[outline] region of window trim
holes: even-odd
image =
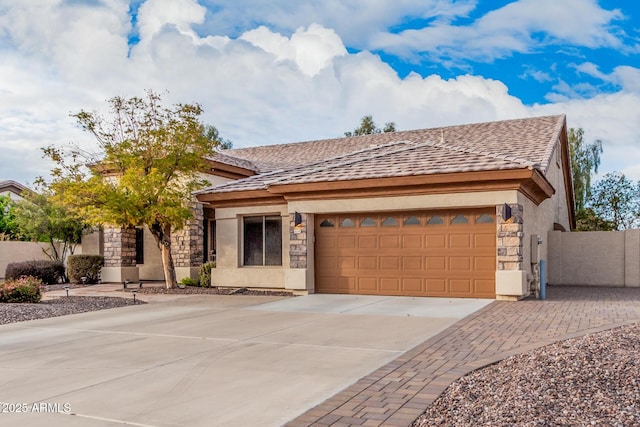
[[[272,213],[274,214],[250,215],[245,215],[241,216],[241,234],[240,239],[241,249],[240,266],[250,268],[282,268],[284,265],[283,261],[284,249],[283,250],[284,240],[282,237],[283,227],[284,222],[280,213]],[[245,242],[245,218],[262,218],[262,264],[246,264],[245,256],[246,252]],[[280,260],[279,264],[266,264],[267,255],[266,254],[267,247],[266,236],[266,221],[268,217],[273,219],[278,218],[280,225],[280,250],[279,252]]]

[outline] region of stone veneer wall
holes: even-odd
[[[511,218],[505,221],[503,218],[504,205],[498,205],[496,208],[497,230],[497,256],[498,270],[523,270],[523,241],[524,237],[523,224],[523,217],[524,207],[519,204],[510,204],[511,210]]]
[[[105,267],[136,267],[136,233],[135,228],[108,227],[104,229],[104,249]]]
[[[289,252],[290,260],[290,268],[307,268],[308,259],[307,246],[307,240],[308,214],[301,213],[302,223],[295,227],[295,214],[290,214],[290,242],[289,240],[290,248]]]
[[[204,217],[203,204],[199,203],[193,203],[192,206],[194,217],[186,223],[181,230],[172,232],[172,253],[175,267],[197,267],[203,264],[204,233],[203,224]]]

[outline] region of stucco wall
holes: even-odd
[[[44,254],[42,248],[48,249],[49,245],[44,243],[13,241],[0,241],[0,279],[5,279],[6,268],[9,263],[33,260],[48,260],[51,259]],[[82,246],[77,244],[73,254],[82,254]]]
[[[278,205],[274,206],[264,206],[216,209],[216,236],[217,244],[216,269],[212,271],[212,284],[216,286],[279,288],[285,288],[285,273],[289,268],[289,214],[287,210],[287,205]],[[242,262],[242,216],[280,215],[282,219],[282,266],[269,266],[261,267],[253,266],[243,267]]]
[[[524,208],[523,237],[523,268],[529,276],[533,276],[532,251],[532,236],[537,235],[542,241],[538,248],[539,252],[539,258],[547,262],[547,271],[556,268],[556,264],[551,265],[550,260],[548,233],[553,231],[554,223],[558,223],[568,230],[570,229],[569,210],[567,203],[567,195],[564,183],[564,177],[561,160],[558,156],[559,145],[556,146],[545,176],[555,190],[555,194],[551,198],[547,199],[537,206],[530,200],[523,195],[519,194],[519,202]]]
[[[622,232],[615,231],[607,232],[583,232],[565,233],[554,230],[547,235],[550,243],[549,256],[548,283],[558,285],[622,286],[629,287],[640,287],[640,230],[629,230]]]

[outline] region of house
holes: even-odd
[[[0,196],[6,196],[10,197],[13,201],[18,201],[23,199],[21,196],[22,192],[29,190],[27,187],[15,181],[11,180],[0,181]]]
[[[539,260],[547,259],[547,232],[572,229],[575,219],[565,116],[559,115],[276,145],[225,150],[209,160],[211,186],[197,193],[196,218],[174,238],[174,255],[179,276],[194,276],[203,260],[216,260],[212,281],[219,286],[274,288],[326,293],[518,299],[529,295],[539,277]],[[116,232],[116,263],[106,264],[117,269],[141,269],[135,262],[135,236],[122,237],[123,231]],[[144,233],[139,233],[138,245],[147,255]],[[130,263],[122,264],[122,252]]]

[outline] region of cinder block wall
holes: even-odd
[[[597,232],[574,232],[570,233],[555,231],[549,232],[548,277],[548,283],[552,285],[581,285],[631,287],[640,287],[640,230],[627,230],[625,231]]]

